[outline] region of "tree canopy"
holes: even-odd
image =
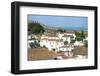
[[[30,34],[34,33],[35,34],[43,33],[44,31],[44,30],[43,26],[39,23],[35,22],[31,22],[33,23],[28,23],[28,33]]]
[[[68,43],[68,41],[66,41],[65,40],[64,45],[67,45]]]
[[[86,39],[84,42],[84,45],[87,49],[88,45],[88,41]]]
[[[75,31],[76,39],[78,41],[83,41],[84,38],[85,40],[85,35],[83,30],[80,31],[82,32],[79,32]]]
[[[63,29],[58,29],[57,31],[61,33],[65,32],[65,30]]]

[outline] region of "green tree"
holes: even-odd
[[[46,48],[45,44],[44,46],[43,44],[43,48]]]
[[[31,22],[33,23],[28,23],[28,33],[31,34],[29,33],[33,34],[31,33],[38,34],[45,32],[44,31],[44,29],[42,25],[41,24],[36,22]]]
[[[84,38],[85,40],[85,35],[83,30],[82,30],[80,35],[82,42],[83,40]]]
[[[63,29],[58,29],[57,31],[61,33],[65,32],[65,30]]]
[[[86,39],[84,42],[84,45],[87,49],[88,45],[88,41]]]
[[[71,40],[70,44],[71,42],[72,44],[75,43],[76,40]]]
[[[74,38],[78,41],[83,41],[83,40],[85,37],[84,31],[82,29],[81,32],[75,31],[76,38]]]
[[[36,40],[34,41],[35,47],[40,47],[40,45]]]
[[[76,40],[75,40],[73,36],[70,37],[71,39],[70,43],[73,43],[71,44],[75,43]]]
[[[31,42],[30,45],[31,48],[35,47],[35,44]]]
[[[66,41],[65,40],[64,45],[67,45],[68,43],[68,41]]]

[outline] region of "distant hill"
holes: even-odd
[[[60,28],[62,27],[52,26],[50,26],[40,23],[36,21],[30,21],[27,23],[33,23],[34,22],[38,23],[42,26],[43,26],[44,29],[46,29],[50,30],[48,29],[52,30],[56,30],[60,29],[65,30],[75,30],[79,31],[83,30],[84,31],[88,31],[88,28],[86,27],[67,27],[69,26],[64,27]]]
[[[64,30],[66,29],[54,26],[52,27],[53,26],[41,25],[45,28],[44,29],[56,30],[60,29]]]
[[[44,28],[45,29],[58,30],[58,29],[67,30],[75,30],[79,31],[83,30],[84,31],[88,31],[88,28],[84,27],[85,28],[81,27],[73,27],[75,28],[67,27],[63,28],[57,27],[54,26],[54,27],[43,25],[42,25]]]

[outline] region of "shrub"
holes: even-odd
[[[30,47],[32,48],[36,46],[35,45],[34,43],[30,43]]]

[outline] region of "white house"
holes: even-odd
[[[63,35],[62,39],[64,40],[62,41],[68,41],[68,43],[69,45],[71,41],[71,37],[73,36],[67,35]]]
[[[27,44],[29,49],[30,47],[31,49],[30,43],[34,43],[36,41],[32,40],[28,40]]]
[[[57,48],[58,40],[59,39],[48,39],[47,46],[48,44],[48,49],[51,50],[55,50]]]
[[[56,47],[57,48],[64,45],[63,41],[59,39],[53,39],[43,38],[45,39],[41,39],[40,42],[40,46],[44,47],[42,46],[44,46],[48,48],[49,50],[50,51],[55,49],[56,51]]]
[[[28,35],[28,40],[33,39],[33,38],[38,39],[38,37],[36,35],[32,34],[30,35]]]
[[[48,36],[44,35],[43,36],[42,34],[41,39],[48,38]]]
[[[74,55],[72,51],[74,48],[74,46],[72,45],[65,45],[67,46],[63,46],[59,47],[57,51],[61,51],[64,52],[64,56],[68,57],[72,57]]]
[[[65,33],[58,33],[58,37],[61,39],[63,39],[63,41],[68,41],[68,44],[70,44],[72,37],[74,40],[76,36],[74,32],[67,32]]]
[[[42,47],[46,45],[47,43],[47,38],[44,38],[40,40],[40,46]]]
[[[70,51],[71,51],[75,48],[74,47],[70,45],[67,45],[59,47],[59,51],[67,51],[65,52]]]
[[[69,35],[61,33],[57,33],[57,36],[48,35],[47,37],[47,35],[43,35],[41,36],[40,45],[41,46],[43,47],[44,46],[48,48],[50,52],[52,50],[58,51],[61,50],[65,51],[69,50],[69,51],[73,48],[71,47],[66,46],[65,48],[64,44],[65,40],[66,42],[67,40],[69,45],[71,41],[71,37],[73,37],[73,34],[67,34]]]
[[[28,48],[31,48],[30,44],[28,42],[27,44]]]
[[[38,43],[38,40],[28,40],[27,44],[29,49],[30,48],[31,48],[30,44],[33,43],[34,45],[35,41]]]
[[[87,42],[88,41],[88,37],[86,37]]]
[[[87,36],[84,40],[84,41],[87,40],[88,42],[88,38]]]
[[[74,37],[75,38],[76,37],[75,32],[72,31],[68,31],[63,34],[65,35],[69,35]]]
[[[61,39],[62,38],[64,34],[62,33],[58,33],[58,37]]]
[[[31,35],[28,35],[28,40],[32,39],[31,38]]]
[[[76,41],[74,44],[74,46],[84,46],[84,43],[80,41]]]

